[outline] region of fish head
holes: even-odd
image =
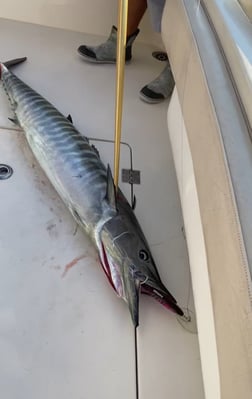
[[[176,300],[162,282],[159,274],[149,246],[133,210],[120,190],[119,190],[115,201],[116,207],[116,211],[113,216],[104,225],[100,234],[100,257],[103,268],[110,283],[116,292],[128,305],[132,320],[134,325],[138,327],[139,321],[139,294],[142,293],[152,297],[165,307],[183,317],[183,311],[177,304]]]
[[[112,286],[117,293],[128,305],[134,325],[137,326],[139,317],[138,313],[139,299],[139,294],[141,289],[141,285],[147,280],[149,276],[153,277],[150,268],[155,266],[149,249],[146,245],[144,241],[125,214],[118,213],[105,224],[101,232],[100,258],[104,270]]]

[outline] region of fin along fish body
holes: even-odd
[[[116,292],[128,305],[134,326],[139,326],[139,294],[143,293],[154,298],[163,305],[183,317],[183,311],[164,285],[161,280],[146,240],[133,211],[120,189],[116,194],[110,167],[106,168],[101,161],[97,152],[89,143],[88,139],[79,133],[71,122],[71,118],[66,118],[50,103],[11,72],[4,64],[0,64],[0,77],[4,88],[10,101],[14,114],[13,121],[21,126],[35,157],[77,222],[91,239],[99,254],[102,267],[111,285]]]

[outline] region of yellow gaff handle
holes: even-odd
[[[118,0],[118,15],[117,48],[116,75],[116,95],[115,118],[115,134],[114,157],[114,181],[116,189],[118,188],[119,176],[120,154],[121,131],[122,121],[123,98],[124,84],[125,55],[126,48],[127,34],[128,7],[128,0]]]

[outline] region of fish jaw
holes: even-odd
[[[152,286],[152,284],[148,284],[148,280],[142,284],[141,285],[141,293],[149,296],[153,298],[166,308],[179,315],[180,316],[184,316],[184,313],[182,309],[177,305],[177,301],[173,297],[167,290],[163,290],[162,288],[158,288],[155,283],[155,286]]]

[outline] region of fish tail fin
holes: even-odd
[[[21,58],[14,59],[4,62],[5,63],[0,63],[0,79],[1,81],[2,72],[8,68],[10,68],[23,62],[27,60],[27,57],[23,57]]]

